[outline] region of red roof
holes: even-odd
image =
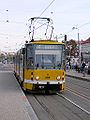
[[[90,43],[90,38],[86,39],[88,40],[83,40],[79,41],[80,44],[83,44]],[[78,43],[78,41],[76,41],[77,45]]]

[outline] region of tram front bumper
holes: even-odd
[[[59,91],[64,89],[65,80],[57,81],[40,81],[32,80],[34,81],[30,80],[25,80],[24,83],[24,87],[25,89],[34,90],[44,90],[49,89],[47,90]]]

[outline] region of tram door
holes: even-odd
[[[23,47],[20,52],[21,53],[20,56],[20,74],[21,84],[22,84],[24,80],[24,76],[25,66],[25,49]]]

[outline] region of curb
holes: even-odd
[[[78,79],[85,81],[90,82],[90,79],[89,79],[82,77],[74,76],[67,74],[66,75],[66,76]]]

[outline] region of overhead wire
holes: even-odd
[[[55,0],[52,0],[48,6],[43,10],[39,16],[40,18],[46,10],[53,4]],[[8,23],[9,23],[22,24],[21,22],[17,22],[15,21],[13,22],[9,21]],[[45,24],[47,23],[43,23],[43,24],[36,28],[35,30],[39,29],[41,27]],[[8,35],[10,34],[6,34],[0,33],[2,35]],[[6,23],[8,22],[5,21],[3,21],[5,23]],[[0,21],[1,23],[2,21]],[[32,31],[31,30],[31,32],[32,32]]]
[[[44,12],[56,1],[54,0],[52,0],[48,6],[43,10],[39,16],[40,18]]]
[[[56,1],[54,0],[52,1],[51,1],[49,5],[43,10],[39,16],[39,17],[42,16],[42,15],[53,3],[54,2]]]
[[[39,16],[40,18],[46,10],[56,1],[54,0],[52,0],[48,6],[43,10]],[[36,30],[40,28],[41,27],[47,23],[45,23],[41,25],[35,29],[33,30]],[[37,19],[33,22],[35,23],[37,20]],[[30,31],[29,33],[33,32],[34,31]],[[30,20],[29,18],[28,22]],[[29,36],[30,38],[30,33]],[[38,18],[38,17],[37,16],[37,18]]]

